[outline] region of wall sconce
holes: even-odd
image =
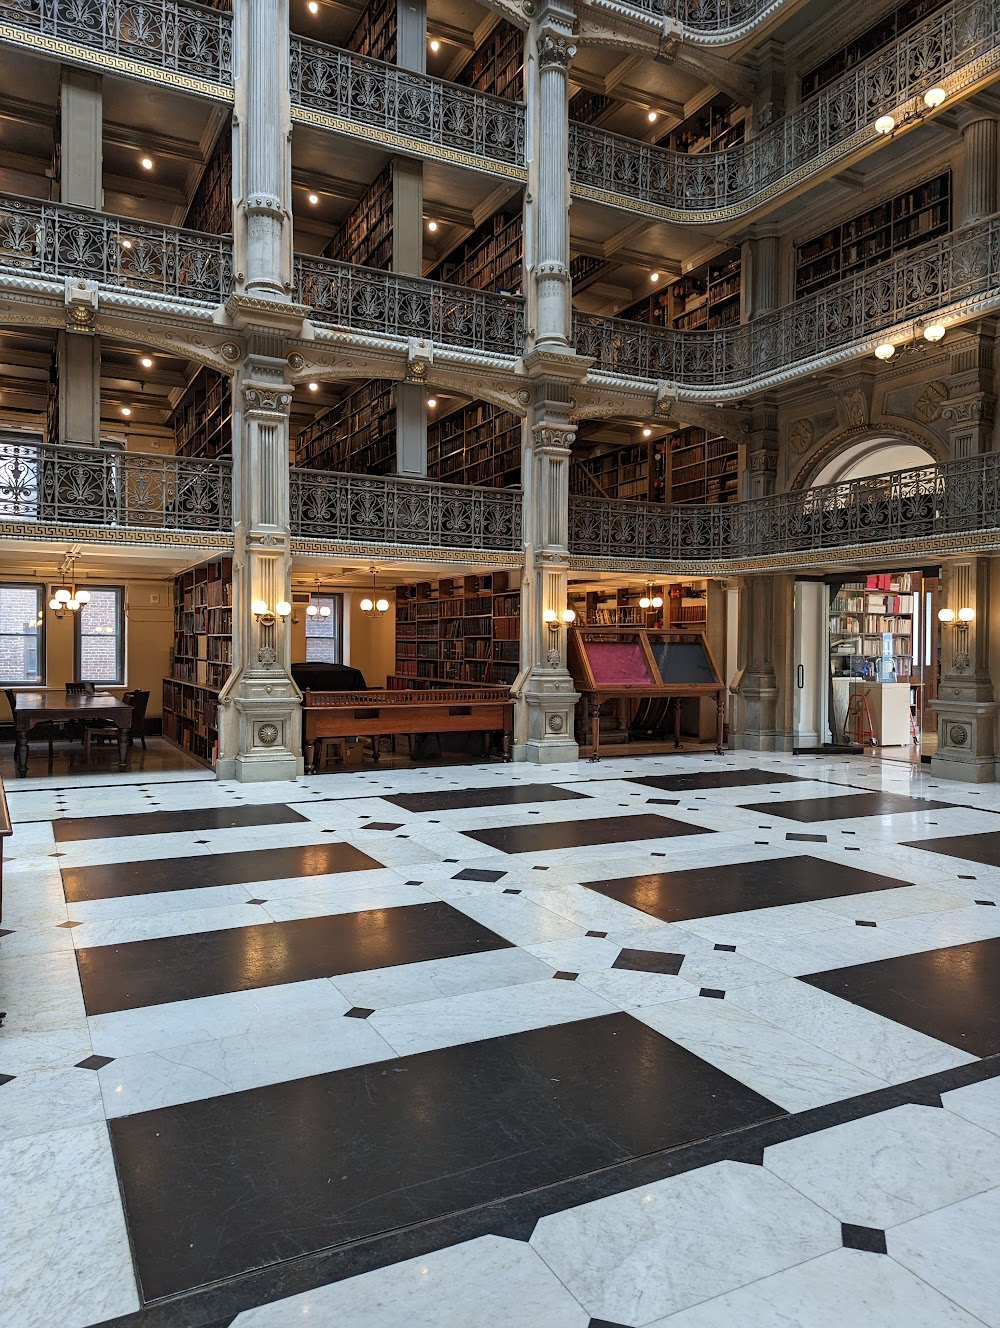
[[[956,622],[956,612],[949,608],[943,608],[938,611],[938,619],[943,623],[952,623],[956,626],[969,624],[975,619],[975,610],[970,607],[962,607],[958,610]]]
[[[569,626],[576,620],[576,614],[574,610],[567,608],[562,611],[561,615],[557,614],[554,609],[547,609],[543,611],[543,621],[547,626],[551,632],[558,632],[561,618],[562,625]]]
[[[939,85],[935,85],[925,91],[920,102],[915,102],[913,106],[904,112],[898,121],[892,114],[885,114],[875,119],[874,126],[877,133],[883,136],[893,135],[897,129],[921,121],[930,112],[941,106],[947,98],[947,91]]]
[[[288,601],[280,600],[276,603],[274,611],[269,610],[267,603],[262,599],[253,599],[251,605],[251,610],[256,620],[261,626],[270,627],[274,625],[277,620],[285,620],[291,615],[292,606]]]

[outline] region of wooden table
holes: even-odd
[[[128,768],[129,756],[128,738],[131,725],[132,707],[110,694],[75,694],[53,695],[42,692],[18,692],[16,696],[16,704],[13,715],[16,735],[15,756],[16,769],[19,776],[26,776],[28,763],[28,741],[31,730],[41,723],[63,723],[99,719],[109,721],[117,733],[119,756],[119,770]]]
[[[502,734],[502,758],[509,761],[513,718],[513,705],[508,687],[479,686],[466,689],[459,685],[451,688],[405,691],[374,689],[358,692],[316,692],[306,689],[303,694],[304,749],[306,774],[314,773],[320,739],[451,732],[484,732]],[[376,742],[374,760],[380,759]]]

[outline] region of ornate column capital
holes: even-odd
[[[567,71],[576,53],[576,47],[569,38],[553,30],[543,30],[538,36],[536,46],[541,70],[556,69]]]
[[[534,449],[537,455],[544,455],[555,458],[568,457],[576,437],[576,428],[567,422],[562,424],[544,423],[533,425],[531,429]]]
[[[243,398],[243,412],[246,417],[278,422],[282,422],[289,417],[292,398],[292,390],[286,385],[265,384],[254,382],[244,382],[241,389]]]

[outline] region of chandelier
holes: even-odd
[[[371,597],[362,598],[359,605],[360,610],[366,614],[384,615],[389,610],[389,602],[386,598],[377,596],[376,575],[376,568],[374,564],[369,567],[372,578],[372,592]]]
[[[56,619],[61,620],[67,611],[75,612],[91,601],[90,591],[82,588],[78,590],[75,581],[75,555],[67,554],[57,570],[58,576],[61,584],[54,592],[48,603],[48,608],[53,612]]]

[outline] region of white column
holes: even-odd
[[[993,782],[996,769],[996,721],[998,708],[990,672],[991,560],[985,557],[947,560],[942,566],[941,607],[954,610],[954,621],[940,624],[942,664],[942,675],[935,700],[930,703],[937,719],[938,749],[930,764],[933,776],[972,782]],[[959,609],[972,609],[974,617],[966,623],[958,619]]]
[[[392,270],[400,274],[422,276],[423,254],[423,166],[421,162],[397,158],[393,163],[393,245]],[[423,478],[427,473],[427,440],[426,387],[419,383],[400,382],[396,386],[396,466],[397,474]],[[411,7],[406,0],[400,0],[400,14]],[[400,23],[400,40],[404,25]]]
[[[243,261],[244,290],[251,297],[282,301],[288,300],[291,270],[290,145],[291,124],[288,79],[289,28],[287,0],[238,0],[237,11],[242,57],[236,79],[236,114],[241,130],[237,136],[240,146],[242,214],[244,234],[237,246],[237,262]]]
[[[962,166],[962,186],[959,201],[959,222],[961,226],[971,225],[995,214],[1000,206],[998,194],[998,155],[1000,151],[1000,136],[997,117],[989,116],[968,119],[962,126],[963,161]]]

